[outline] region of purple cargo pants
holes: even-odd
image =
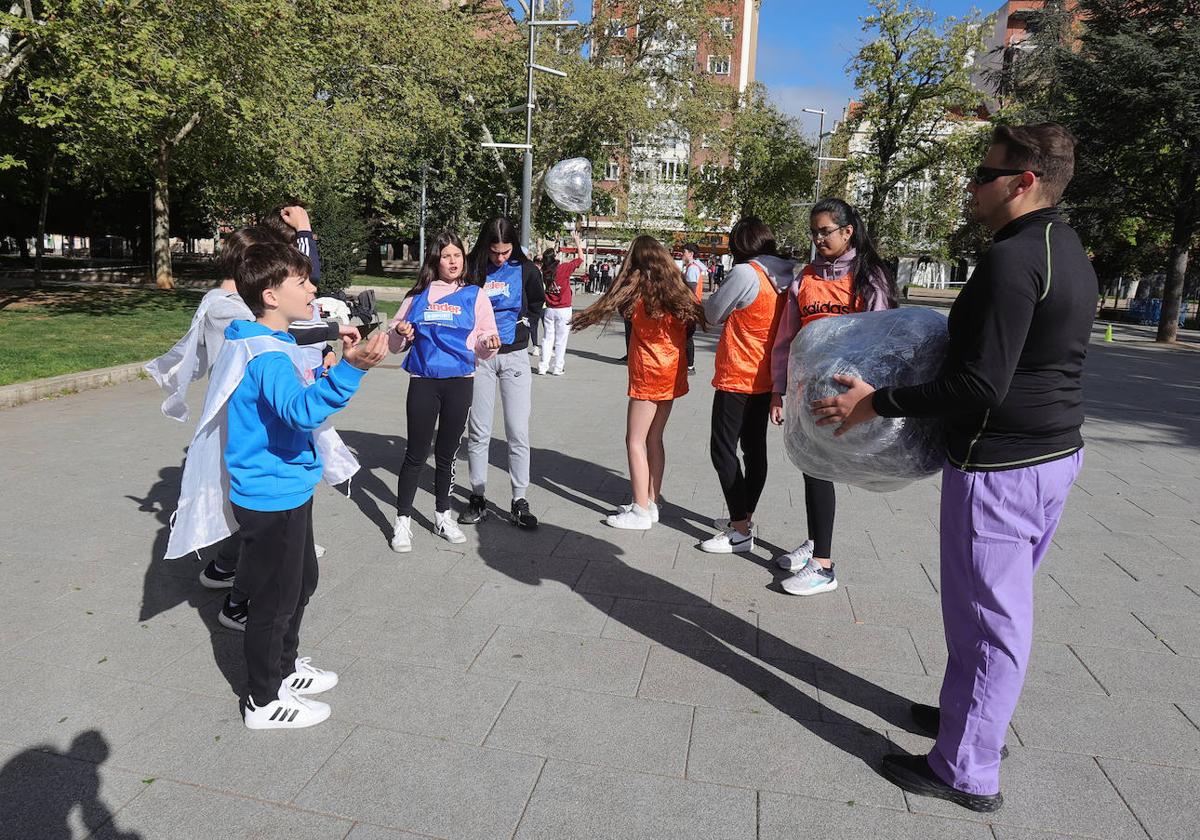
[[[941,600],[948,656],[940,697],[940,726],[937,741],[928,758],[929,765],[943,781],[964,792],[989,796],[999,791],[1000,752],[1025,679],[1032,639],[1034,575],[1050,544],[1070,490],[1083,464],[1081,450],[1068,457],[1030,467],[990,472],[965,472],[949,464],[943,468],[940,512]]]

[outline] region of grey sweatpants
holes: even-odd
[[[529,436],[532,378],[528,354],[522,350],[499,355],[477,364],[474,380],[473,399],[468,420],[468,466],[473,495],[485,495],[489,462],[489,450],[495,410],[494,406],[498,383],[508,446],[508,463],[513,500],[524,498],[529,484],[530,455]]]

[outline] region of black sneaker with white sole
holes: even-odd
[[[468,507],[458,516],[458,524],[479,524],[487,515],[487,505],[485,497],[481,495],[473,494],[469,497]]]
[[[205,588],[214,589],[221,589],[232,588],[237,570],[225,571],[219,569],[215,560],[209,562],[199,575],[199,581]]]
[[[532,530],[538,528],[538,520],[530,511],[530,507],[526,499],[522,498],[513,500],[510,511],[512,524],[520,528]]]
[[[244,602],[234,605],[231,601],[231,596],[227,595],[218,618],[220,624],[225,627],[237,631],[244,632],[248,615],[248,602]]]

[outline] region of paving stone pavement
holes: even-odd
[[[302,635],[302,653],[341,673],[327,724],[296,732],[249,732],[239,721],[240,637],[216,623],[221,596],[196,582],[203,559],[161,560],[191,427],[162,418],[154,384],[137,382],[1,411],[0,649],[7,660],[0,699],[0,838],[326,838],[629,839],[921,838],[1021,840],[1060,838],[1195,838],[1200,815],[1200,358],[1195,353],[1095,342],[1088,361],[1087,463],[1037,582],[1036,638],[1027,688],[1013,720],[1002,778],[1007,805],[991,816],[905,795],[877,775],[877,759],[891,749],[926,750],[931,742],[909,732],[908,702],[935,700],[945,659],[938,605],[937,480],[931,479],[886,496],[840,487],[835,549],[842,589],[808,600],[782,594],[769,559],[805,537],[802,485],[772,428],[772,470],[760,511],[761,539],[754,555],[714,557],[696,549],[723,505],[707,450],[714,336],[698,336],[700,370],[669,421],[663,521],[650,532],[619,532],[602,525],[603,515],[628,498],[623,440],[625,374],[619,332],[594,330],[571,337],[565,377],[535,377],[531,503],[543,527],[521,533],[496,514],[455,547],[430,535],[432,470],[422,483],[413,554],[395,556],[388,547],[396,473],[403,454],[405,375],[393,361],[372,373],[337,425],[364,465],[349,499],[324,486],[317,491],[316,534],[328,550]],[[489,493],[498,512],[510,503],[499,418]]]

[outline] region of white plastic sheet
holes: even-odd
[[[790,460],[807,475],[880,492],[896,490],[939,471],[945,459],[944,434],[940,420],[917,418],[877,418],[854,428],[838,439],[833,436],[836,424],[817,428],[810,402],[839,394],[846,390],[832,380],[835,375],[844,374],[861,378],[876,387],[917,385],[937,377],[948,345],[946,317],[932,310],[916,307],[823,318],[803,328],[793,342],[790,353],[785,409],[785,447]]]
[[[592,203],[592,162],[586,158],[572,158],[561,161],[553,166],[545,175],[543,185],[545,192],[560,209],[570,212],[581,213],[590,211]]]

